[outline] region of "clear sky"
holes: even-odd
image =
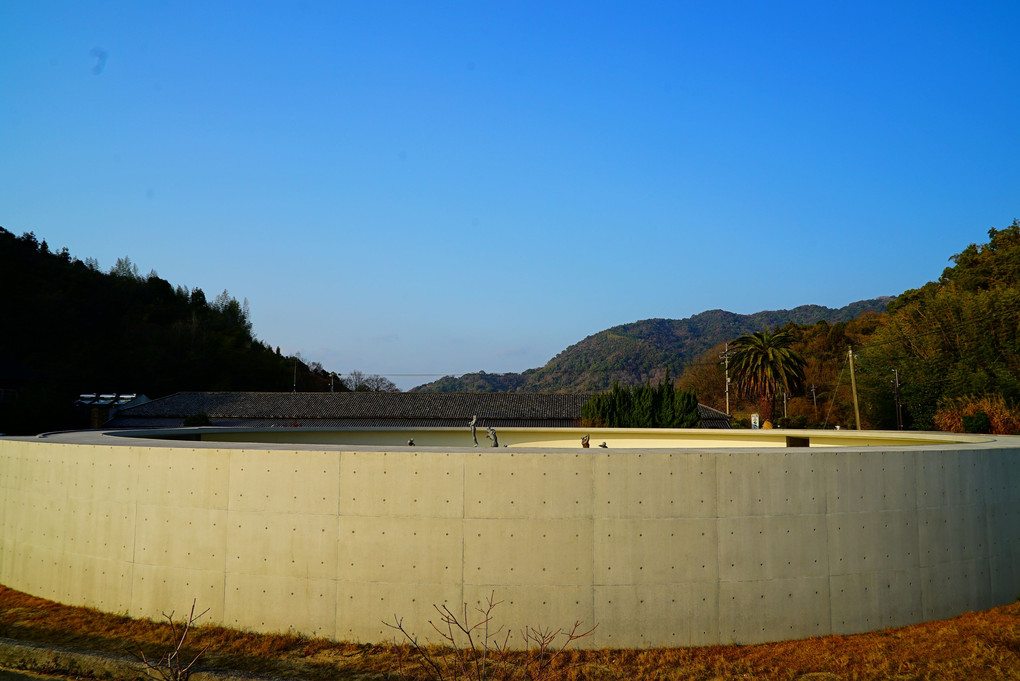
[[[404,389],[430,379],[403,375],[517,371],[542,365],[563,348],[609,326],[653,317],[682,318],[714,307],[742,313],[814,303],[833,307],[922,285],[940,274],[950,256],[1020,216],[1020,2],[684,2],[63,2],[0,0],[0,226],[18,234],[29,231],[107,269],[122,255],[175,284],[249,299],[257,337],[332,370],[387,374]]]

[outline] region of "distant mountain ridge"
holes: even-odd
[[[816,305],[803,305],[790,310],[761,311],[746,316],[718,309],[706,311],[683,319],[649,319],[612,327],[592,335],[560,352],[544,366],[519,373],[490,374],[483,371],[455,377],[450,376],[416,387],[413,391],[444,392],[586,392],[609,389],[615,381],[625,385],[637,385],[656,378],[667,368],[677,377],[683,366],[717,344],[768,327],[777,328],[789,323],[812,324],[822,321],[832,323],[850,321],[865,312],[883,312],[893,297],[885,296],[873,299],[858,301],[837,309]]]

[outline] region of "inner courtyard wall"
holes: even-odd
[[[198,443],[75,444],[37,439],[0,439],[0,584],[51,600],[154,619],[164,612],[209,608],[203,622],[256,631],[297,633],[363,642],[392,641],[396,632],[383,624],[401,617],[409,630],[428,637],[435,604],[474,608],[494,594],[497,621],[517,630],[524,624],[569,629],[576,620],[599,628],[581,643],[598,648],[748,643],[864,631],[943,618],[1012,601],[1020,589],[1020,447],[1015,437],[985,443],[926,447],[784,448],[728,450],[548,450],[495,449],[352,451],[335,448],[279,449]]]

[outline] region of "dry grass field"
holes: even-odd
[[[655,681],[746,679],[824,681],[953,679],[962,681],[1009,679],[1020,680],[1020,602],[982,612],[966,614],[952,619],[858,635],[832,636],[768,644],[631,650],[567,650],[556,659],[544,678],[575,680],[629,679]],[[344,643],[279,634],[253,634],[212,626],[193,628],[187,644],[195,649],[208,648],[201,664],[256,674],[310,680],[433,678],[416,666],[413,651],[408,645],[375,645]],[[165,622],[134,619],[66,606],[0,587],[0,637],[133,656],[141,649],[158,654],[169,642],[169,629]],[[510,662],[519,670],[528,662],[526,653],[512,653]],[[431,649],[436,656],[453,655],[448,651]]]

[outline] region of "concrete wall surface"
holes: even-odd
[[[163,443],[113,438],[86,444],[58,440],[0,438],[0,584],[48,599],[154,619],[163,612],[210,608],[203,621],[258,631],[285,631],[357,641],[391,641],[397,633],[382,623],[401,616],[407,629],[433,639],[434,604],[473,608],[495,594],[495,620],[518,630],[523,624],[569,629],[575,621],[599,625],[585,646],[632,647],[762,642],[905,625],[1011,602],[1020,590],[1020,438],[995,438],[983,443],[913,447],[607,450],[433,449],[365,452],[319,447],[268,450],[247,444]]]

